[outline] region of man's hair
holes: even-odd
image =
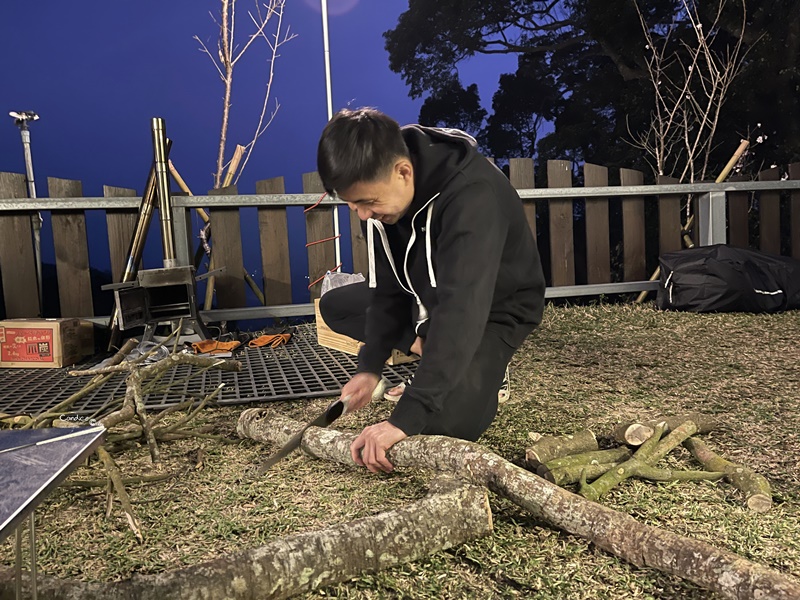
[[[401,133],[399,124],[390,117],[373,108],[360,108],[355,110],[343,109],[336,113],[323,130],[318,146],[317,165],[319,174],[326,191],[333,196],[338,191],[345,190],[358,182],[373,182],[387,174],[397,159],[402,157],[409,158],[409,152]]]

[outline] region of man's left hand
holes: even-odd
[[[404,432],[387,421],[383,421],[377,424],[366,427],[352,443],[350,449],[353,460],[360,466],[365,466],[370,471],[374,473],[381,471],[389,473],[393,470],[393,466],[386,457],[386,451],[399,441],[407,437]]]

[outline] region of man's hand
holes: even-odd
[[[389,472],[393,471],[393,466],[386,457],[386,451],[399,441],[407,437],[404,432],[387,421],[383,421],[377,424],[366,427],[352,443],[350,449],[352,458],[358,465],[365,466],[369,471],[376,473],[380,471]]]
[[[342,398],[350,396],[347,411],[352,412],[357,410],[369,403],[376,388],[380,380],[379,376],[375,374],[363,372],[357,374],[342,388],[341,393]]]

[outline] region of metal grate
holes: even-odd
[[[208,371],[191,378],[195,369],[187,364],[174,368],[163,377],[160,387],[169,386],[166,391],[150,393],[146,399],[147,408],[162,409],[180,403],[190,397],[201,398],[222,383],[226,383],[217,399],[217,404],[230,405],[259,402],[335,396],[356,370],[356,357],[318,345],[314,324],[299,325],[289,344],[276,348],[248,348],[235,358],[243,363],[241,372]],[[95,362],[90,362],[64,369],[0,369],[0,412],[8,414],[39,414],[51,409],[83,388],[89,379],[70,376],[67,372],[74,368],[90,368]],[[77,401],[68,411],[70,415],[100,416],[112,411],[121,403],[125,392],[124,375],[116,375],[99,388]],[[384,376],[394,386],[413,375],[416,363],[395,366],[385,365]]]

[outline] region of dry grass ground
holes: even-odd
[[[628,480],[601,501],[642,521],[705,541],[800,578],[800,313],[703,315],[659,312],[650,306],[602,305],[587,307],[548,307],[543,323],[512,360],[512,395],[480,442],[512,461],[522,460],[530,431],[559,435],[590,427],[602,438],[619,421],[699,410],[717,414],[725,427],[704,437],[714,450],[767,476],[773,486],[775,504],[768,514],[748,513],[740,493],[724,482],[657,483]],[[238,408],[205,410],[200,420],[231,440],[227,443],[199,439],[163,444],[165,463],[158,471],[179,473],[167,482],[128,486],[146,536],[140,546],[125,524],[118,502],[107,519],[104,488],[61,487],[37,511],[40,569],[48,575],[94,581],[125,578],[134,573],[173,569],[260,544],[278,536],[347,521],[404,504],[423,495],[431,474],[415,470],[378,476],[294,454],[261,479],[254,478],[254,465],[275,448],[235,438]],[[710,594],[679,579],[628,565],[577,538],[550,529],[505,500],[492,495],[495,529],[494,535],[411,564],[310,593],[305,598],[528,598],[617,599],[621,598],[706,599]],[[125,476],[152,473],[146,447],[129,449],[118,459]],[[387,416],[390,404],[380,402],[346,418],[337,426],[353,430]],[[323,408],[327,401],[286,403],[285,413],[303,421]],[[673,466],[688,468],[693,462],[686,451],[677,450],[666,459]],[[102,476],[95,462],[72,475],[73,480]],[[12,544],[0,544],[0,565],[13,563]]]

